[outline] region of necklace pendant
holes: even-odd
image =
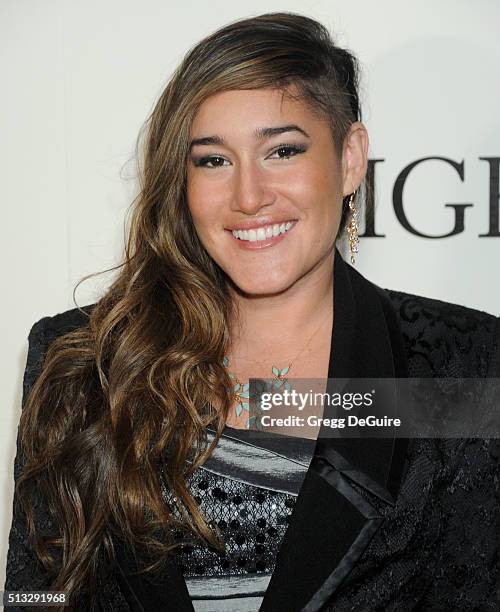
[[[233,387],[233,391],[235,395],[235,400],[237,404],[235,409],[236,415],[238,418],[244,409],[249,413],[249,383],[243,384],[238,380]]]
[[[228,371],[229,376],[234,382],[232,389],[235,406],[235,414],[237,418],[245,411],[249,414],[246,423],[247,430],[253,427],[259,430],[263,429],[260,420],[262,410],[258,401],[259,395],[266,391],[279,391],[285,389],[290,392],[291,386],[286,376],[291,368],[291,364],[281,369],[273,365],[272,370],[273,377],[271,381],[267,381],[257,380],[255,384],[255,390],[251,398],[250,395],[250,383],[243,384],[234,374]],[[228,356],[224,356],[223,360],[223,364],[228,370],[229,362]],[[252,410],[249,402],[252,398],[254,400]]]
[[[272,372],[274,376],[272,384],[275,390],[285,389],[290,392],[291,386],[286,375],[290,371],[291,363],[288,366],[280,370],[280,369],[273,365],[272,368]]]

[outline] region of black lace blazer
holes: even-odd
[[[319,438],[299,494],[260,611],[265,612],[359,611],[500,610],[500,439],[333,439]],[[329,369],[329,378],[456,377],[500,377],[500,322],[496,317],[468,308],[377,287],[344,262],[337,251],[334,268],[334,321]],[[132,574],[135,566],[129,551],[119,547],[117,560],[111,567],[103,568],[99,608],[110,612],[171,610],[177,612],[193,610],[184,579],[174,563],[152,580]],[[24,518],[15,502],[10,536],[5,590],[43,589],[48,583],[27,543]],[[36,322],[29,335],[29,350],[24,382],[24,398],[39,373],[45,350],[55,337],[85,323],[85,317],[75,309]],[[46,526],[49,522],[42,499],[36,509],[39,525]],[[14,477],[19,475],[22,459],[18,448]],[[77,609],[86,610],[85,602],[79,601]]]

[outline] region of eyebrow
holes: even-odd
[[[258,128],[253,132],[257,139],[261,140],[285,133],[287,132],[296,131],[302,134],[308,138],[310,138],[309,134],[304,130],[295,124],[272,127]],[[221,136],[215,135],[210,136],[193,139],[190,144],[189,149],[190,150],[197,145],[224,145],[224,140]]]

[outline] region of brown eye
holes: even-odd
[[[209,158],[209,161],[212,165],[217,166],[221,166],[223,165],[225,160],[221,157],[216,156],[214,157]]]
[[[193,159],[193,162],[196,167],[206,167],[210,168],[221,167],[224,165],[225,159],[221,156],[205,156],[207,157],[197,158]]]
[[[287,159],[298,154],[306,152],[306,147],[302,146],[294,145],[281,145],[273,151],[272,156],[277,155],[277,159]]]

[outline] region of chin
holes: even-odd
[[[232,275],[231,279],[236,288],[243,294],[255,296],[274,295],[278,294],[288,289],[294,282],[290,279],[282,277],[278,279],[260,277],[249,279],[248,275],[236,276]]]

